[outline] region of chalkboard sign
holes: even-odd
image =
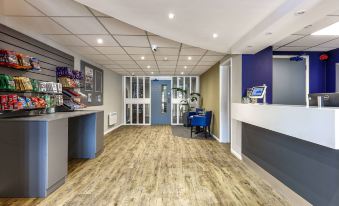
[[[104,72],[103,70],[88,63],[83,61],[81,61],[80,66],[81,66],[81,70],[84,76],[83,81],[81,85],[83,85],[81,88],[81,92],[87,95],[87,97],[83,103],[87,105],[88,106],[98,106],[103,105],[103,89],[104,91],[103,84],[103,78]]]

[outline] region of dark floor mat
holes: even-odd
[[[190,127],[186,127],[179,125],[177,126],[171,126],[173,136],[176,136],[186,138],[191,138],[190,134],[191,130],[191,128]],[[203,132],[196,134],[193,131],[192,138],[202,139],[206,139],[204,134]],[[210,135],[210,137],[207,136],[207,139],[213,139]]]

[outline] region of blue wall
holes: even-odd
[[[242,69],[242,86],[243,96],[246,96],[246,89],[251,87],[265,84],[268,86],[267,91],[267,95],[266,97],[267,103],[272,103],[272,73],[273,63],[272,56],[273,54],[272,47],[269,47],[255,54],[246,54],[242,55],[243,66]]]
[[[326,68],[326,86],[327,92],[335,92],[336,90],[336,63],[339,63],[339,49],[335,49],[328,52],[327,53],[329,56],[329,60],[327,61]]]
[[[327,91],[326,88],[326,62],[322,62],[319,58],[322,53],[323,55],[323,52],[273,52],[274,55],[308,55],[309,57],[310,62],[309,75],[309,85],[310,93],[322,93]]]

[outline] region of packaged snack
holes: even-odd
[[[34,79],[30,79],[30,80],[32,87],[32,91],[37,92],[39,91],[39,82],[38,81]]]
[[[9,67],[18,68],[16,69],[20,68],[20,66],[15,52],[13,51],[7,51],[7,56],[8,54],[7,58],[8,58],[7,66]]]
[[[8,95],[0,95],[0,104],[4,104],[8,102]]]
[[[0,49],[0,66],[7,66],[8,60],[8,58],[7,51],[2,49],[1,51]]]
[[[30,57],[29,59],[30,65],[33,70],[41,71],[40,63],[38,59],[33,57]]]
[[[31,69],[30,58],[28,55],[21,54],[17,54],[17,58],[19,65],[19,67],[17,68],[22,69]]]
[[[18,100],[18,96],[15,94],[9,94],[8,97],[8,103],[16,103]]]
[[[27,108],[26,98],[24,97],[18,97],[18,109],[23,109]],[[22,108],[19,108],[20,107]]]
[[[34,108],[34,106],[30,98],[28,97],[25,98],[26,104],[26,108],[29,109]]]

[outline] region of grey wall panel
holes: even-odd
[[[55,71],[57,66],[66,66],[72,68],[74,67],[74,57],[56,49],[49,46],[12,29],[0,24],[0,49],[4,49],[11,50],[38,58],[40,61],[41,71],[19,71],[3,67],[0,67],[0,73],[7,74],[15,76],[24,76],[42,81],[56,81],[56,75]]]
[[[272,95],[273,99],[273,104],[301,105],[306,105],[306,67],[305,60],[300,62],[292,61],[288,59],[273,59],[273,83],[272,87],[273,91]]]
[[[327,148],[292,137],[268,130],[244,123],[242,123],[242,153],[248,157],[268,172],[293,190],[308,201],[314,205],[339,206],[339,151]]]
[[[99,112],[97,113],[96,114],[96,154],[100,153],[104,148],[104,116],[104,112]]]

